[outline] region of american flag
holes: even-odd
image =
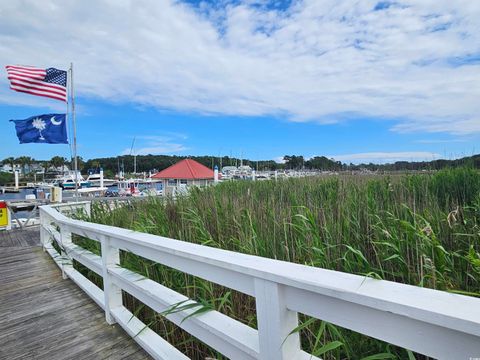
[[[63,70],[59,70],[54,68],[50,68],[44,69],[28,66],[7,65],[6,68],[11,89],[20,92],[47,97],[67,102],[67,72]]]

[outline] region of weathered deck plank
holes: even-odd
[[[0,232],[0,330],[0,359],[119,359],[147,359],[151,358],[118,326],[110,326],[106,323],[103,311],[71,281],[62,279],[60,271],[39,246],[39,234],[37,229]]]
[[[9,247],[27,247],[36,246],[40,245],[39,230],[38,225],[33,227],[29,227],[22,230],[20,229],[16,229],[8,231],[0,231],[0,248]]]

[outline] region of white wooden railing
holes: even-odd
[[[148,328],[123,306],[121,290],[126,291],[157,312],[163,312],[188,298],[170,289],[119,266],[119,250],[125,250],[170,267],[255,297],[258,323],[258,331],[216,311],[211,311],[183,320],[196,309],[186,310],[165,315],[168,319],[197,338],[231,359],[270,359],[275,360],[316,359],[300,349],[299,333],[289,334],[298,324],[298,313],[302,313],[405,348],[439,359],[480,359],[480,299],[349,274],[232,252],[119,228],[72,219],[64,215],[80,209],[89,213],[90,203],[82,203],[40,207],[41,237],[44,248],[62,269],[63,275],[78,284],[105,312],[108,324],[118,323],[149,353],[156,359],[188,359],[185,355]],[[103,277],[103,291],[74,269],[71,261],[65,261],[52,246],[52,241],[59,243],[67,255]],[[102,256],[98,256],[72,243],[72,233],[101,242]]]

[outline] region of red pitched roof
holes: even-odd
[[[214,171],[192,159],[185,159],[159,172],[152,176],[152,178],[161,179],[214,179]]]

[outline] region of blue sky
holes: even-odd
[[[25,64],[37,66],[65,68],[73,60],[75,68],[79,155],[88,158],[128,154],[134,137],[136,154],[216,155],[242,156],[253,159],[278,159],[286,154],[325,155],[346,162],[412,160],[459,157],[479,153],[480,127],[480,2],[415,1],[239,1],[196,2],[160,1],[119,2],[99,1],[92,4],[66,4],[58,0],[46,0],[42,5],[30,0],[30,7],[15,2],[1,7],[0,60],[3,64]],[[56,155],[71,156],[67,145],[19,144],[9,119],[19,119],[39,114],[64,111],[60,102],[9,91],[5,72],[0,78],[0,121],[4,123],[0,135],[0,158],[25,155],[43,159]]]

